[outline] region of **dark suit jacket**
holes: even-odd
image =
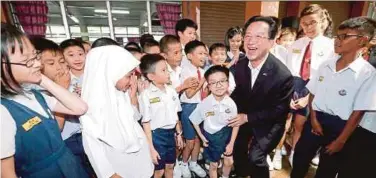
[[[288,68],[273,55],[270,52],[269,55],[261,69],[255,82],[253,88],[251,88],[251,71],[248,65],[249,61],[248,59],[239,61],[236,67],[235,79],[236,87],[231,96],[238,108],[238,112],[241,113],[247,114],[249,122],[241,126],[240,130],[245,129],[248,131],[251,130],[251,134],[256,138],[263,150],[274,149],[268,147],[274,147],[280,140],[285,128],[286,119],[290,109],[289,105],[293,90],[293,78]],[[247,132],[240,131],[239,134]]]

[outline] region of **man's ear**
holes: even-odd
[[[148,80],[153,81],[155,75],[153,73],[149,73],[146,75]]]
[[[191,52],[190,54],[189,52],[187,55],[188,60],[191,60],[192,56]]]
[[[179,38],[180,40],[182,35],[183,37],[183,33],[180,31],[178,31],[177,34]]]

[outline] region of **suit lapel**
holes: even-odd
[[[253,87],[251,91],[254,92],[256,92],[260,87],[264,85],[265,81],[271,76],[271,71],[273,67],[271,59],[271,54],[269,54],[269,55],[261,69],[257,77]]]

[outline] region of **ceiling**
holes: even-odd
[[[108,26],[108,18],[107,13],[98,13],[93,11],[97,9],[107,10],[105,1],[64,1],[67,12],[67,18],[69,26],[81,25],[86,26]],[[143,26],[144,23],[147,22],[147,14],[146,1],[111,1],[111,11],[116,10],[129,11],[129,14],[118,14],[112,13],[113,22],[114,26]],[[48,16],[50,25],[62,25],[63,23],[60,10],[60,5],[58,1],[47,1],[49,12]],[[155,4],[158,2],[151,2],[151,11],[152,17],[156,17],[156,9]],[[77,24],[72,18],[76,17],[80,21]],[[167,2],[170,3],[181,3],[179,2]]]

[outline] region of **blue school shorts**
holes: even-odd
[[[197,106],[197,103],[182,103],[181,108],[182,106],[181,118],[181,122],[183,130],[183,135],[185,139],[189,140],[193,140],[196,136],[196,132],[193,126],[193,125],[190,120],[189,117],[193,111],[194,111]]]
[[[233,128],[225,126],[227,127],[224,127],[219,131],[213,134],[211,134],[207,132],[202,129],[205,137],[208,141],[208,147],[204,147],[204,151],[203,153],[204,159],[208,160],[210,162],[218,162],[221,158],[221,156],[225,151],[227,145],[230,141],[231,139],[232,129]],[[226,156],[230,156],[232,155],[228,155]]]
[[[294,76],[293,83],[293,87],[294,93],[292,94],[296,97],[300,98],[306,96],[308,93],[309,95],[309,91],[306,87],[306,86],[309,81],[310,80],[305,81],[299,77]],[[297,114],[308,117],[309,111],[308,105],[304,108],[296,110],[292,109],[291,110],[291,114],[292,112],[295,116]],[[294,100],[294,96],[293,97]],[[295,118],[294,116],[293,118]]]
[[[175,129],[156,129],[152,131],[152,137],[153,145],[155,149],[158,153],[161,159],[159,160],[158,161],[158,165],[155,165],[155,170],[160,170],[164,169],[166,164],[174,164],[176,159],[176,155],[175,151],[176,145],[174,136],[175,134]]]

